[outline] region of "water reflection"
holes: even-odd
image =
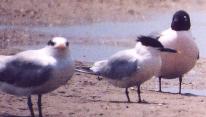
[[[71,47],[72,55],[75,60],[88,61],[92,62],[95,61],[108,58],[110,56],[114,53],[118,52],[116,51],[127,49],[126,47],[117,47],[113,46],[99,45],[86,45],[80,44],[82,45],[78,44],[72,44]]]
[[[93,62],[98,60],[105,59],[112,55],[112,54],[117,52],[118,51],[130,48],[128,47],[124,47],[105,45],[99,45],[77,44],[71,43],[73,44],[70,44],[71,53],[74,60],[78,60],[82,61]],[[23,46],[15,45],[17,46],[12,46],[12,48],[17,48],[23,51],[23,50],[36,49],[42,48],[46,45],[43,44],[41,45],[32,45],[26,46],[28,45]]]
[[[206,96],[206,90],[189,89],[183,88],[182,88],[181,93],[182,95],[191,96]],[[171,87],[169,88],[162,88],[162,91],[168,93],[175,93],[175,94],[179,92],[179,91],[178,87]]]

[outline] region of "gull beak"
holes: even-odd
[[[55,47],[56,48],[61,49],[65,49],[66,47],[66,45],[64,44],[60,44]]]
[[[182,52],[178,50],[177,49],[177,54],[181,54]]]

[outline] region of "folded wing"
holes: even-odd
[[[32,87],[40,85],[46,82],[51,76],[52,71],[52,67],[49,65],[42,65],[39,63],[34,61],[26,60],[15,59],[5,63],[1,62],[1,64],[5,64],[3,68],[2,66],[0,69],[0,82],[4,83],[11,84],[18,87]]]
[[[105,77],[113,79],[121,79],[125,77],[129,77],[134,73],[138,71],[138,60],[131,56],[121,55],[119,56],[115,56],[108,60],[107,62],[102,68],[99,72],[99,74]]]

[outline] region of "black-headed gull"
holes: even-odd
[[[191,32],[190,29],[191,26],[189,14],[186,11],[180,10],[173,15],[172,23],[171,24],[171,28],[168,29],[164,31],[160,34],[160,36],[159,40],[165,47],[172,48],[179,50],[182,54],[173,54],[163,53],[161,54],[162,62],[162,66],[160,74],[158,75],[159,79],[159,90],[161,93],[161,78],[168,79],[180,78],[179,79],[179,95],[181,92],[181,87],[182,79],[183,75],[191,70],[195,65],[199,57],[199,51]]]

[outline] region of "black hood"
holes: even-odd
[[[173,16],[172,23],[171,24],[171,28],[176,31],[186,31],[190,29],[191,25],[190,21],[190,17],[188,13],[187,12],[183,10],[180,10],[176,12]]]

